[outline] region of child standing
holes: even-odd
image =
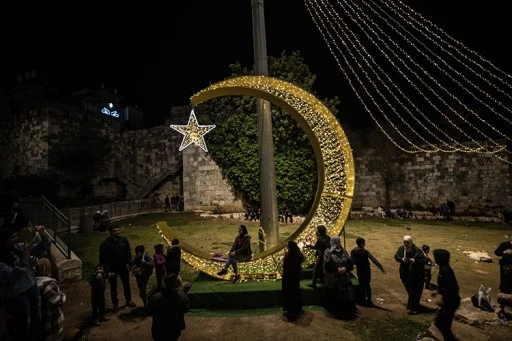
[[[437,249],[433,252],[435,261],[439,267],[438,281],[438,288],[437,292],[433,293],[433,297],[439,294],[443,297],[439,305],[439,309],[435,321],[435,325],[442,334],[445,341],[449,341],[456,340],[451,330],[455,312],[460,305],[461,300],[459,293],[459,287],[453,270],[449,263],[450,259],[450,252],[443,249]]]
[[[431,258],[429,257],[430,247],[427,245],[423,245],[422,248],[423,253],[424,253],[427,260],[427,262],[424,267],[425,267],[425,289],[430,290],[432,290],[431,280],[432,276],[432,266],[435,265],[435,262],[432,262]]]
[[[373,306],[371,288],[370,284],[371,280],[371,269],[369,259],[385,274],[382,264],[365,248],[365,239],[360,237],[355,240],[357,245],[351,252],[351,257],[353,262],[356,267],[356,271],[359,283],[359,286],[357,295],[358,299],[356,300],[366,306]]]
[[[94,272],[90,280],[91,289],[91,293],[92,313],[95,325],[99,326],[101,322],[109,320],[105,316],[105,303],[106,273],[105,273],[102,265],[95,265]]]
[[[155,264],[155,270],[157,285],[157,290],[161,290],[162,288],[162,281],[164,276],[166,272],[166,256],[164,253],[164,245],[162,244],[158,244],[154,246],[155,252],[153,256],[154,266]]]
[[[132,273],[135,275],[136,279],[137,286],[139,290],[139,295],[143,302],[143,307],[146,308],[147,304],[147,287],[149,279],[153,272],[154,267],[154,263],[152,258],[145,253],[145,248],[142,244],[135,247],[135,258],[131,261],[132,267]]]

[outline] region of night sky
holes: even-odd
[[[228,65],[237,61],[248,67],[253,66],[251,0],[202,1],[188,0],[167,2],[131,2],[123,1],[81,2],[68,1],[48,2],[36,1],[10,2],[8,9],[4,3],[0,12],[0,26],[2,33],[2,65],[0,69],[0,86],[7,89],[15,82],[17,73],[34,70],[51,84],[65,92],[86,88],[98,89],[102,82],[110,89],[116,88],[129,103],[139,105],[154,116],[164,119],[170,111],[170,106],[188,105],[190,96],[210,84],[221,80],[229,74]],[[282,51],[299,51],[317,78],[316,89],[321,97],[339,96],[342,101],[342,110],[352,113],[363,112],[316,28],[302,0],[266,0],[265,12],[268,55],[278,56]],[[511,55],[506,53],[512,32],[507,1],[403,0],[410,6],[454,37],[508,73],[512,72]]]

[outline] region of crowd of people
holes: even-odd
[[[324,300],[325,308],[334,314],[361,314],[356,305],[373,306],[371,286],[371,262],[384,273],[386,273],[382,265],[366,247],[366,240],[360,237],[356,239],[356,247],[352,249],[350,253],[342,247],[338,236],[330,237],[326,232],[326,227],[320,224],[317,228],[317,239],[315,243],[307,244],[305,248],[310,248],[315,250],[316,259],[311,286],[316,289],[319,282],[323,283],[325,293]],[[397,249],[394,256],[395,261],[399,263],[398,272],[400,279],[407,294],[406,312],[412,316],[421,312],[420,302],[424,289],[431,291],[431,295],[436,301],[438,308],[435,320],[435,325],[441,333],[444,340],[455,340],[452,330],[452,325],[456,311],[459,307],[461,300],[455,272],[450,263],[451,252],[442,248],[434,249],[432,260],[429,245],[417,246],[410,235],[405,235],[402,243]],[[500,257],[500,293],[498,297],[502,318],[512,320],[512,240],[500,243],[494,253]],[[284,281],[287,271],[290,271],[289,278],[296,278],[291,270],[283,267],[283,299],[285,310],[295,306],[289,302],[290,293],[293,293],[294,286]],[[437,285],[432,284],[432,270],[434,266],[438,267]],[[357,288],[353,288],[352,278],[357,278],[359,284]],[[287,256],[291,251],[289,244]],[[300,298],[296,298],[296,303],[300,302]],[[301,309],[293,308],[295,312]],[[285,262],[289,258],[285,255]],[[351,274],[354,270],[356,275]]]
[[[99,262],[91,279],[91,297],[92,313],[96,326],[109,320],[105,315],[105,294],[106,282],[109,281],[112,306],[111,313],[117,313],[119,309],[119,301],[117,289],[117,276],[121,280],[125,302],[125,307],[133,308],[137,305],[132,301],[130,281],[129,279],[130,273],[135,277],[139,295],[143,304],[143,314],[153,317],[151,331],[154,340],[177,340],[185,326],[184,314],[190,309],[188,298],[183,289],[180,277],[181,261],[181,250],[178,239],[173,239],[166,253],[163,244],[153,245],[154,251],[153,256],[147,255],[145,245],[137,245],[134,250],[136,254],[132,257],[130,242],[124,237],[120,235],[120,228],[117,224],[109,227],[109,235],[99,246]],[[148,282],[154,272],[158,283],[156,289],[148,293]]]
[[[28,225],[15,223],[21,216],[21,211],[16,211],[17,217],[0,227],[0,303],[6,311],[6,332],[15,340],[25,341],[30,340],[58,340],[62,339],[64,317],[63,306],[66,301],[66,295],[60,289],[58,282],[53,276],[50,259],[48,238],[42,226],[32,228]]]
[[[24,216],[18,205],[14,204],[9,212],[0,223],[0,279],[0,304],[6,314],[6,335],[2,335],[6,340],[25,341],[56,341],[65,339],[64,330],[66,295],[60,288],[50,257],[52,241],[42,225],[33,227]],[[145,245],[136,245],[133,256],[129,240],[121,235],[119,225],[108,224],[107,228],[110,235],[99,245],[99,259],[89,280],[90,288],[90,306],[93,325],[98,326],[108,321],[105,293],[108,284],[112,306],[110,311],[115,314],[119,309],[118,286],[118,277],[122,284],[125,306],[133,309],[137,306],[132,300],[130,276],[134,276],[142,303],[143,315],[152,316],[152,335],[154,340],[177,340],[185,326],[184,314],[190,309],[188,298],[184,292],[180,277],[181,261],[181,250],[178,239],[173,239],[166,252],[163,244],[154,245],[154,255],[147,255]],[[157,280],[157,288],[148,293],[148,282],[154,272]]]
[[[129,276],[134,275],[144,314],[152,317],[151,332],[154,340],[177,340],[185,328],[184,314],[190,309],[188,298],[183,289],[180,277],[181,261],[181,250],[178,239],[173,239],[166,250],[164,244],[153,245],[154,253],[148,256],[145,245],[138,245],[132,250],[129,240],[122,235],[119,225],[109,224],[108,229],[109,236],[99,245],[99,260],[89,281],[91,289],[91,315],[96,327],[108,322],[105,293],[108,285],[112,307],[110,311],[115,314],[119,311],[118,277],[122,284],[125,307],[135,308]],[[13,206],[0,231],[0,300],[8,315],[7,331],[16,340],[62,340],[66,296],[53,276],[48,247],[52,244],[42,226],[32,228],[17,206]],[[339,236],[329,236],[325,225],[317,225],[316,243],[308,243],[305,247],[314,250],[316,258],[311,285],[315,290],[320,283],[324,289],[324,308],[336,316],[361,314],[358,305],[374,307],[371,285],[371,263],[386,274],[382,265],[368,249],[364,238],[355,238],[356,245],[350,252],[342,246]],[[445,340],[455,340],[452,330],[453,319],[461,301],[455,272],[450,263],[450,251],[440,248],[434,249],[432,260],[429,245],[417,246],[410,235],[405,235],[393,256],[398,265],[398,273],[407,296],[406,311],[413,316],[421,312],[420,300],[425,289],[431,291],[431,296],[439,301],[435,324]],[[289,240],[282,264],[282,281],[281,286],[284,315],[290,320],[298,319],[303,312],[300,283],[305,256],[295,241]],[[501,242],[494,252],[500,259],[500,293],[498,297],[502,317],[512,319],[512,240]],[[225,276],[231,267],[234,273],[233,284],[240,281],[237,263],[250,260],[252,256],[251,238],[245,225],[240,225],[223,267],[216,275]],[[148,293],[148,282],[153,273],[156,277],[157,288]],[[432,282],[432,269],[434,266],[439,268],[435,286]],[[358,286],[353,286],[353,280],[357,278]]]

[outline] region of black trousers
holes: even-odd
[[[116,305],[119,303],[117,288],[117,276],[122,280],[124,296],[127,302],[131,300],[131,290],[129,278],[129,274],[128,269],[124,268],[125,269],[116,269],[115,276],[109,277],[110,290],[112,303]]]

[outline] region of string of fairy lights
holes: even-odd
[[[506,147],[507,141],[512,141],[510,125],[512,77],[454,38],[400,0],[370,0],[362,2],[351,0],[304,0],[308,12],[352,90],[372,119],[388,139],[398,148],[406,153],[429,152],[462,152],[487,154],[512,164],[512,158]]]

